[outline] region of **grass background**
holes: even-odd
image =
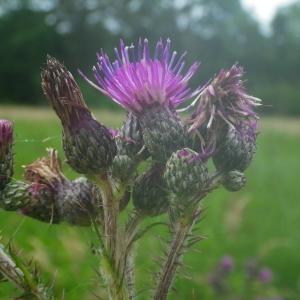
[[[235,261],[235,270],[230,279],[234,291],[238,294],[242,289],[244,277],[244,263],[247,258],[259,258],[262,266],[267,266],[273,270],[273,281],[271,286],[255,286],[258,295],[266,296],[281,295],[283,299],[300,299],[300,185],[299,181],[300,160],[299,156],[300,144],[300,119],[261,117],[260,128],[261,133],[258,137],[258,147],[252,165],[245,171],[248,181],[245,190],[232,194],[222,189],[216,190],[205,199],[203,206],[206,210],[206,217],[199,225],[198,234],[209,237],[194,247],[201,252],[191,252],[185,255],[184,263],[193,267],[187,270],[193,279],[178,278],[176,282],[177,291],[182,299],[215,299],[207,283],[207,274],[216,265],[223,255],[231,255]],[[56,275],[56,284],[59,300],[64,289],[66,299],[95,299],[91,292],[106,298],[101,282],[92,267],[98,268],[98,259],[91,253],[90,245],[97,242],[91,229],[48,224],[25,218],[17,213],[0,211],[1,242],[6,245],[12,237],[14,245],[23,250],[21,255],[28,260],[32,257],[38,261],[45,283]],[[60,123],[53,112],[45,108],[36,108],[0,106],[0,118],[14,121],[16,138],[15,147],[15,179],[22,179],[23,166],[30,163],[46,155],[45,148],[50,147],[58,148],[61,157],[64,157],[60,143],[61,131]],[[151,284],[151,277],[146,269],[156,270],[151,254],[160,255],[162,246],[155,235],[166,236],[166,228],[156,226],[139,243],[136,268],[138,289],[148,289]],[[121,127],[126,113],[107,111],[95,111],[95,116],[103,124],[113,127]],[[0,299],[9,299],[13,295],[20,295],[7,283],[1,283],[0,288]],[[65,165],[65,175],[71,179],[76,178],[76,174]],[[177,299],[176,293],[172,293],[169,299]],[[139,299],[146,299],[146,292]],[[126,219],[126,211],[122,217]]]

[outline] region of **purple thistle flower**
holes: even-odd
[[[185,75],[181,75],[184,65],[185,52],[175,65],[176,52],[170,53],[170,40],[168,39],[165,47],[163,46],[162,39],[158,41],[153,59],[150,58],[149,53],[148,41],[146,38],[143,46],[140,38],[136,58],[133,44],[129,47],[125,47],[121,39],[120,53],[115,49],[116,60],[111,63],[107,55],[101,49],[101,54],[98,54],[98,67],[102,75],[93,67],[95,77],[100,85],[100,87],[96,85],[89,80],[79,71],[82,76],[93,86],[104,94],[110,97],[116,102],[137,117],[142,130],[142,136],[145,145],[155,160],[162,162],[166,162],[173,152],[183,148],[184,146],[184,134],[183,125],[180,120],[175,109],[179,105],[200,92],[201,88],[199,87],[192,93],[188,87],[188,82],[199,66],[198,62],[194,63]]]
[[[125,47],[122,39],[120,42],[120,54],[115,47],[115,52],[116,60],[111,63],[107,55],[101,49],[101,54],[98,54],[98,67],[104,77],[102,77],[94,66],[93,68],[95,77],[100,85],[100,87],[95,84],[79,71],[83,78],[87,81],[94,87],[105,95],[112,98],[116,102],[127,110],[137,114],[141,113],[148,106],[154,103],[158,103],[162,106],[171,102],[175,108],[195,95],[201,90],[199,86],[194,92],[189,93],[188,82],[199,66],[199,62],[195,62],[184,76],[181,73],[185,63],[184,59],[186,52],[181,56],[175,66],[173,67],[177,52],[173,52],[172,57],[170,54],[170,40],[168,39],[164,49],[162,38],[158,41],[153,59],[150,58],[149,53],[148,40],[144,39],[144,46],[139,38],[137,57],[135,56],[133,43],[130,47]]]

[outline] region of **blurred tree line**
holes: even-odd
[[[47,54],[53,56],[65,64],[77,80],[89,105],[113,106],[112,101],[107,101],[96,91],[81,79],[77,71],[77,67],[93,80],[92,66],[96,64],[96,53],[102,48],[113,59],[113,48],[118,46],[121,37],[128,46],[132,42],[136,45],[139,37],[147,37],[153,53],[157,41],[161,36],[164,41],[169,37],[172,41],[170,50],[176,50],[180,56],[187,49],[186,66],[190,66],[195,61],[201,61],[201,65],[192,82],[193,87],[204,84],[222,69],[229,69],[235,62],[244,67],[247,91],[263,100],[265,106],[260,111],[270,113],[300,115],[299,91],[300,87],[300,1],[280,9],[272,21],[270,34],[266,35],[261,32],[259,23],[251,16],[250,12],[244,10],[239,0],[103,0],[0,0],[0,103],[27,104],[37,105],[46,103],[39,84],[41,67],[45,64]]]

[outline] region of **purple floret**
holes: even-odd
[[[175,108],[197,94],[202,89],[199,87],[191,93],[188,87],[188,82],[201,63],[195,62],[184,76],[181,73],[185,63],[184,61],[185,53],[181,56],[175,65],[176,52],[170,53],[170,40],[168,39],[164,48],[162,38],[158,41],[153,59],[150,59],[148,41],[146,38],[143,46],[140,38],[136,57],[133,44],[129,47],[125,47],[122,39],[120,42],[120,53],[115,47],[115,53],[116,59],[112,63],[106,54],[102,50],[98,57],[98,71],[96,67],[93,68],[94,75],[100,86],[95,84],[79,71],[83,78],[87,81],[94,87],[105,95],[111,98],[116,102],[127,110],[135,114],[139,114],[147,107],[157,102],[162,106],[171,102]]]

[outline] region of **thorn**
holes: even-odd
[[[180,299],[180,297],[175,287],[173,287],[171,288],[173,292],[174,292],[178,299]]]
[[[163,267],[163,264],[161,264],[156,261],[154,261],[155,264],[161,268]]]
[[[188,273],[188,275],[184,275],[184,274],[178,271],[177,270],[177,274],[181,277],[187,279],[189,279],[190,281],[191,277]]]
[[[152,254],[150,254],[151,256],[156,258],[162,261],[165,261],[165,258]]]

